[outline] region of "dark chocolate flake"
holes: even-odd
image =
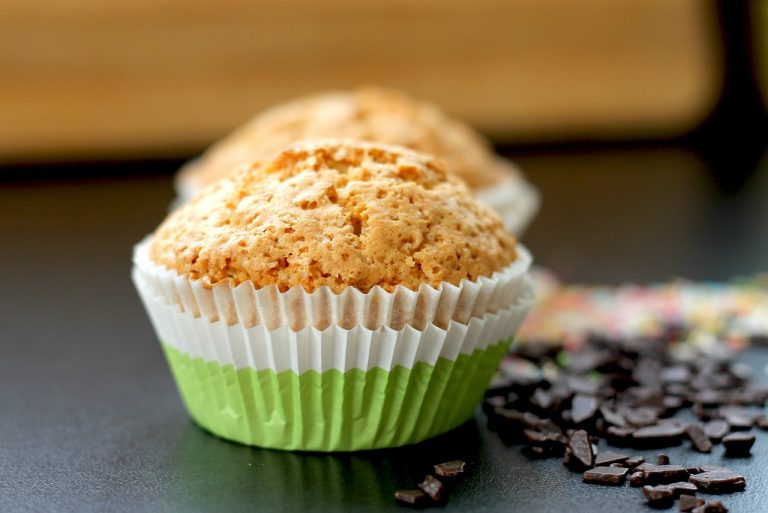
[[[692,446],[697,452],[708,453],[712,450],[713,446],[712,442],[701,425],[693,423],[687,426],[686,429],[687,434],[692,443]]]
[[[410,489],[408,490],[397,490],[394,495],[396,500],[397,501],[402,504],[414,507],[421,507],[427,505],[430,501],[429,496],[422,491],[417,489]]]
[[[724,401],[724,397],[722,392],[714,390],[709,389],[705,389],[697,393],[694,398],[695,402],[705,408],[712,408],[720,406]]]
[[[613,426],[624,427],[626,426],[626,421],[622,415],[616,411],[610,408],[604,406],[600,408],[600,412],[605,422]]]
[[[722,441],[726,451],[726,455],[731,456],[745,456],[749,455],[751,449],[754,444],[756,439],[754,435],[749,433],[739,432],[730,434],[724,437]]]
[[[609,426],[606,432],[606,437],[611,445],[619,447],[623,447],[631,445],[633,432],[635,432],[635,428],[625,427]]]
[[[501,395],[492,395],[484,399],[482,406],[483,411],[488,415],[493,413],[496,408],[503,408],[507,403],[507,398]]]
[[[684,406],[684,402],[683,398],[674,396],[665,396],[663,402],[664,413],[667,417],[673,415]]]
[[[554,399],[552,395],[546,391],[538,387],[533,394],[530,399],[530,404],[536,408],[539,412],[545,414],[549,412],[552,408],[554,404]]]
[[[590,347],[571,354],[568,364],[568,368],[572,373],[577,374],[587,373],[591,371],[598,370],[603,366],[610,363],[614,359],[614,355],[609,351],[603,351]],[[571,387],[575,390],[577,388]]]
[[[666,507],[671,506],[674,501],[674,492],[672,488],[666,485],[650,486],[647,485],[643,487],[643,494],[650,505],[654,507]]]
[[[543,447],[539,446],[526,446],[521,449],[522,454],[531,459],[544,459],[553,457],[554,455],[549,451]]]
[[[683,397],[690,397],[690,390],[687,385],[674,383],[673,384],[669,384],[665,386],[666,393],[672,396]]]
[[[651,484],[667,484],[682,481],[687,481],[689,478],[689,474],[685,467],[678,465],[654,465],[644,464],[637,468],[643,471],[646,483]]]
[[[638,383],[651,386],[658,384],[661,370],[661,367],[658,362],[646,358],[639,360],[632,371],[632,379]]]
[[[721,412],[725,420],[730,427],[731,431],[746,431],[752,428],[754,421],[751,415],[741,409],[725,409],[724,412],[721,408]]]
[[[461,460],[453,460],[435,465],[434,464],[434,469],[436,474],[443,477],[454,477],[464,472],[465,462]]]
[[[578,394],[572,399],[571,415],[572,421],[576,424],[582,424],[594,418],[599,406],[598,399],[592,396]]]
[[[546,359],[553,359],[561,349],[561,345],[546,341],[532,341],[524,344],[521,344],[512,352],[517,356],[533,362],[538,363]]]
[[[657,468],[657,465],[650,463],[644,462],[637,466],[635,470],[637,471],[644,472],[652,470]]]
[[[638,407],[638,408],[626,411],[624,415],[628,423],[639,428],[643,427],[652,426],[656,424],[658,420],[658,415],[659,409],[651,407]]]
[[[674,483],[670,483],[668,486],[672,488],[675,496],[677,498],[684,495],[695,495],[698,489],[693,483],[687,482],[676,482]]]
[[[691,510],[691,513],[728,513],[728,508],[723,505],[720,501],[711,501],[707,503],[699,506]]]
[[[662,369],[660,376],[661,380],[666,384],[685,384],[689,382],[691,378],[691,374],[687,366],[681,365],[677,365]]]
[[[680,444],[685,431],[683,427],[672,423],[663,423],[641,428],[635,431],[632,436],[635,443],[641,446],[648,447],[669,447]]]
[[[709,493],[730,493],[743,490],[746,486],[746,482],[744,477],[727,469],[703,472],[689,477],[689,481],[697,486],[699,490]]]
[[[419,489],[429,496],[434,502],[442,502],[447,496],[447,490],[444,484],[440,480],[429,474],[428,474],[421,483],[418,484]]]
[[[523,433],[525,439],[529,446],[526,452],[535,457],[558,457],[562,456],[565,450],[566,437],[560,433],[544,432],[526,429]]]
[[[728,434],[730,428],[727,422],[721,419],[715,419],[710,421],[705,425],[704,429],[706,434],[714,444],[720,443],[720,442],[724,436]]]
[[[626,391],[626,394],[632,398],[635,406],[642,407],[650,407],[658,409],[663,408],[664,396],[663,389],[656,387],[647,387],[637,387],[631,388]]]
[[[708,421],[714,419],[718,417],[719,413],[718,409],[716,407],[710,408],[706,408],[700,405],[701,404],[696,404],[693,409],[695,416],[699,419],[703,421]]]
[[[600,387],[600,384],[584,376],[570,375],[565,378],[565,385],[573,392],[577,394],[592,395],[597,395]]]
[[[631,474],[629,481],[631,487],[637,487],[641,486],[645,483],[644,476],[643,472],[636,471]]]
[[[679,506],[679,511],[684,512],[691,512],[695,508],[699,506],[704,505],[705,501],[703,499],[690,495],[684,495],[680,497]]]
[[[535,429],[544,433],[562,434],[562,429],[555,424],[551,419],[540,419],[536,418],[535,422],[530,422],[533,418],[533,416],[526,416],[527,423],[530,428]]]
[[[594,457],[593,448],[586,431],[582,430],[577,430],[572,433],[568,439],[564,461],[565,465],[574,470],[580,471],[588,469],[594,466]]]
[[[612,485],[620,485],[624,483],[628,470],[629,469],[609,466],[598,466],[583,473],[583,479],[585,482],[592,483]]]
[[[594,464],[597,466],[602,466],[609,465],[613,463],[619,463],[626,462],[629,458],[628,456],[623,454],[611,451],[601,451],[596,455]]]
[[[745,389],[745,391],[749,396],[749,402],[751,405],[763,407],[768,401],[768,385],[765,384],[749,383]]]

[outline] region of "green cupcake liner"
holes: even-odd
[[[248,367],[236,369],[234,365],[223,365],[186,354],[166,343],[162,345],[183,400],[192,418],[201,426],[217,436],[244,444],[276,449],[331,452],[376,449],[412,444],[449,431],[471,418],[511,341],[507,339],[468,354],[459,354],[455,361],[440,357],[434,365],[418,361],[412,368],[397,366],[391,369],[308,371],[298,375],[295,371],[254,370]]]

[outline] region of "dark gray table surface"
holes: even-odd
[[[139,177],[0,183],[0,348],[0,512],[147,512],[348,511],[399,511],[392,499],[394,489],[411,486],[438,460],[461,457],[469,462],[469,472],[444,509],[454,511],[597,512],[647,512],[639,490],[584,485],[557,460],[529,461],[514,447],[507,447],[485,428],[482,416],[443,438],[405,449],[338,455],[284,453],[245,447],[219,440],[198,428],[186,416],[150,326],[129,279],[131,246],[159,223],[173,195],[169,175]],[[660,280],[676,276],[718,280],[768,269],[768,167],[743,174],[737,186],[726,185],[698,155],[667,147],[632,150],[523,155],[519,160],[544,196],[542,213],[524,238],[539,262],[569,281],[608,282]],[[747,477],[748,490],[724,498],[734,513],[768,511],[768,435],[760,433],[754,457],[724,462]],[[709,457],[678,448],[667,451],[677,463],[723,462],[719,449]],[[768,349],[757,348],[742,356],[764,378]]]

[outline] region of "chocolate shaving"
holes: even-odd
[[[434,465],[434,470],[437,475],[444,477],[454,477],[464,472],[465,462],[461,460],[454,460]]]
[[[680,497],[679,506],[679,511],[684,512],[690,512],[695,508],[704,504],[706,502],[702,499],[691,495],[684,495]]]
[[[593,448],[586,431],[582,430],[576,430],[570,436],[567,443],[564,460],[564,464],[573,470],[582,471],[590,468],[594,466],[594,457]]]
[[[620,485],[624,483],[628,470],[629,469],[610,466],[598,466],[583,473],[583,479],[585,482],[611,485]]]
[[[418,484],[419,489],[429,496],[434,502],[442,502],[447,496],[447,490],[442,482],[433,476],[428,474],[421,483]]]
[[[692,446],[697,452],[707,453],[711,452],[713,445],[712,441],[707,435],[703,427],[699,424],[691,424],[686,427],[686,433],[691,441],[692,442]]]

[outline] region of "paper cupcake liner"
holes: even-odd
[[[199,157],[188,161],[181,167],[175,175],[173,181],[173,186],[177,196],[172,205],[179,206],[189,200],[205,186],[199,184],[194,178],[197,174],[193,171],[199,164]]]
[[[504,159],[499,159],[500,167],[509,169],[504,169],[504,173],[509,175],[493,186],[474,191],[478,201],[496,211],[502,218],[507,229],[518,237],[522,235],[538,211],[540,204],[540,197],[538,191],[529,183],[525,180],[512,163]]]
[[[470,418],[512,338],[532,303],[532,284],[526,278],[517,300],[498,312],[471,319],[466,325],[452,320],[445,330],[430,323],[423,331],[407,326],[398,331],[385,326],[374,330],[359,326],[349,329],[333,325],[322,331],[310,326],[296,332],[285,326],[271,331],[261,324],[248,328],[241,324],[228,326],[222,321],[211,322],[164,300],[149,288],[141,273],[135,270],[134,279],[161,341],[179,389],[190,415],[204,428],[221,437],[251,445],[289,450],[346,451],[399,446],[414,443],[450,430]]]
[[[333,325],[348,329],[359,326],[374,330],[385,326],[397,330],[409,326],[421,331],[431,324],[444,329],[453,321],[466,325],[472,319],[496,312],[513,303],[523,287],[532,259],[527,250],[518,244],[518,258],[511,265],[489,277],[481,277],[476,281],[464,280],[457,286],[447,283],[434,287],[423,285],[415,292],[400,285],[391,293],[377,286],[365,293],[351,287],[338,294],[327,287],[321,287],[310,293],[297,286],[283,293],[274,285],[256,289],[250,280],[233,287],[228,281],[206,286],[201,280],[191,281],[175,272],[151,261],[148,254],[151,241],[149,237],[136,246],[134,253],[134,275],[140,276],[144,288],[166,304],[179,306],[194,317],[203,317],[212,322],[223,320],[226,325],[263,326],[270,331],[285,326],[296,332],[311,326],[321,331]]]

